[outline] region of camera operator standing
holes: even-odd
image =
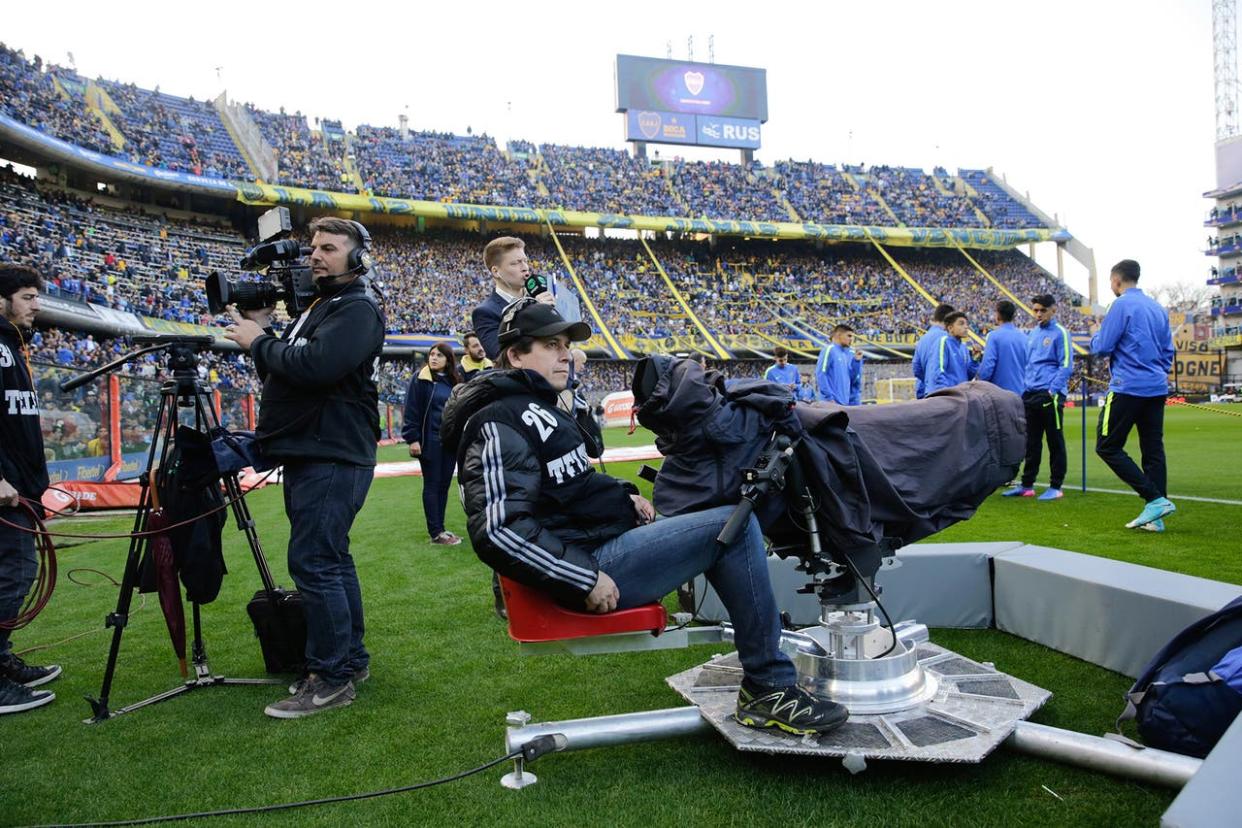
[[[382,308],[363,277],[370,266],[370,236],[360,223],[323,216],[311,222],[310,268],[319,297],[277,338],[270,326],[272,308],[229,312],[234,320],[224,335],[250,353],[263,384],[256,434],[266,456],[282,464],[285,507],[291,528],[288,552],[288,570],[302,597],[307,626],[307,676],[291,687],[292,696],[265,707],[268,716],[293,719],[353,703],[356,684],[369,678],[369,655],[363,644],[364,625],[361,591],[349,544],[349,531],[372,483],[378,439],[378,391],[375,377],[382,350],[385,326]]]

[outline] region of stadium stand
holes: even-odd
[[[405,139],[397,128],[360,125],[354,144],[360,170],[367,188],[375,195],[447,202],[511,206],[537,206],[538,193],[530,178],[528,162],[508,158],[499,150],[494,140],[487,136],[460,136],[447,133],[413,132]]]
[[[686,209],[678,203],[659,167],[617,149],[576,147],[542,144],[538,149],[548,172],[544,180],[549,193],[548,204],[553,207],[597,212],[648,215],[682,215]]]
[[[317,132],[311,130],[303,114],[269,113],[247,104],[244,109],[256,123],[263,138],[276,151],[279,167],[279,183],[300,187],[356,194],[357,188],[350,179],[344,163],[345,144],[343,131],[336,133],[325,127]]]
[[[786,197],[802,220],[830,224],[886,225],[892,221],[888,214],[872,195],[853,184],[835,166],[822,164],[812,161],[800,162],[792,161],[777,162],[775,169],[781,177],[782,187]]]
[[[394,128],[363,125],[350,137],[339,122],[325,118],[314,132],[302,116],[244,106],[280,162],[279,183],[349,193],[358,191],[344,163],[347,143],[354,145],[359,173],[369,194],[450,202],[519,207],[546,207],[607,213],[780,221],[800,219],[825,223],[885,226],[978,227],[981,213],[993,227],[1011,229],[1040,227],[1040,221],[982,170],[959,170],[961,185],[941,167],[929,175],[917,169],[884,166],[839,168],[811,161],[779,162],[774,169],[723,162],[650,161],[613,148],[566,146],[513,140],[503,152],[489,136],[403,131]],[[251,181],[255,178],[212,104],[115,81],[99,81],[123,147],[116,146],[99,115],[86,104],[88,80],[0,45],[0,112],[68,142],[159,169],[188,172],[208,177]]]
[[[892,167],[871,167],[870,176],[880,194],[903,224],[916,227],[964,227],[977,226],[979,222],[973,204],[969,199],[938,187],[936,180],[919,169]]]
[[[0,171],[0,257],[33,265],[49,279],[48,293],[172,321],[209,323],[201,281],[212,270],[234,271],[246,246],[240,236],[232,231],[101,207],[79,196],[38,189],[31,180]]]
[[[126,153],[131,161],[156,168],[187,172],[210,178],[252,180],[253,176],[215,109],[208,103],[135,86],[112,81],[103,81],[100,85],[120,110],[114,119],[126,139]]]
[[[490,137],[361,125],[350,134],[339,121],[263,110],[248,104],[243,107],[278,160],[277,184],[323,190],[482,205],[539,207],[621,214],[878,226],[1035,228],[1042,222],[985,171],[828,164],[790,159],[773,165],[636,158],[625,150],[512,140],[502,148]],[[928,300],[871,244],[764,240],[719,236],[712,240],[591,237],[558,231],[557,241],[608,329],[636,353],[707,346],[678,295],[713,336],[757,335],[770,345],[798,340],[807,354],[837,322],[847,322],[866,340],[897,342],[923,332],[931,308]],[[234,276],[248,241],[228,222],[66,189],[0,169],[0,259],[30,263],[49,277],[47,293],[173,323],[212,325],[201,283],[212,269]],[[0,45],[0,112],[64,141],[156,168],[249,182],[255,177],[212,104],[112,81],[92,81]],[[385,293],[390,333],[440,338],[457,345],[470,326],[470,311],[492,288],[480,254],[490,232],[395,224],[372,220],[376,279]],[[958,250],[889,247],[888,253],[926,293],[966,310],[977,332],[990,328],[993,304],[1006,295]],[[1084,300],[1017,250],[971,252],[976,262],[1022,301],[1049,291],[1062,302],[1061,322],[1079,332],[1086,320],[1069,309]],[[86,391],[64,400],[48,385],[46,436],[58,460],[98,451],[99,400]],[[128,341],[47,327],[32,344],[32,359],[51,373],[98,364],[128,348]],[[248,360],[215,353],[204,361],[204,382],[230,396],[229,417],[239,417],[236,399],[257,389]],[[161,377],[153,359],[128,369],[123,404],[137,425],[122,440],[129,451],[141,440],[150,385]],[[569,285],[570,270],[552,238],[524,234],[534,270]],[[591,359],[585,379],[592,401],[629,385],[630,365]],[[399,405],[413,364],[400,360],[382,371],[381,399]],[[748,358],[711,362],[729,376],[756,376],[764,366]],[[1233,235],[1210,241],[1212,247],[1239,243]],[[584,306],[584,321],[601,331]]]
[[[978,205],[994,227],[1006,229],[1018,229],[1039,227],[1043,224],[1025,207],[1015,200],[998,185],[994,181],[992,176],[988,171],[963,169],[959,171],[960,177],[975,190]]]
[[[788,221],[790,216],[772,190],[776,181],[763,174],[762,166],[756,163],[746,166],[723,162],[691,162],[679,161],[674,164],[672,175],[673,185],[689,208],[691,216],[715,219],[743,219],[757,221]]]
[[[79,89],[77,76],[54,67],[45,72],[41,59],[36,57],[29,62],[21,51],[14,51],[0,43],[0,112],[62,140],[106,154],[114,154],[115,150],[110,137],[96,118],[83,107],[80,94],[76,97],[68,91],[58,91],[55,76],[60,73],[72,78],[71,86]],[[67,85],[62,84],[60,89],[65,90]]]

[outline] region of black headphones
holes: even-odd
[[[350,222],[359,234],[360,240],[359,245],[350,251],[348,259],[349,268],[347,272],[362,275],[367,274],[374,264],[371,252],[372,239],[368,231],[360,222],[350,220]]]
[[[499,346],[503,349],[514,344],[522,338],[523,334],[520,329],[512,328],[506,332],[505,327],[512,324],[515,316],[524,309],[538,302],[530,297],[522,297],[508,304],[503,311],[500,324],[500,331],[498,337]]]

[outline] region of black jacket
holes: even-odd
[[[472,325],[475,332],[484,348],[486,355],[489,359],[496,360],[500,351],[498,336],[499,326],[502,314],[509,301],[493,290],[485,301],[472,310]]]
[[[41,429],[38,399],[28,367],[22,334],[6,319],[0,316],[0,476],[14,487],[22,496],[35,501],[39,500],[49,485]]]
[[[301,460],[340,462],[373,467],[380,433],[378,421],[378,392],[375,377],[383,345],[385,326],[383,312],[364,281],[358,280],[324,295],[308,310],[292,322],[280,338],[268,333],[253,340],[250,351],[263,384],[260,412],[256,432],[265,454],[278,461]]]
[[[597,472],[589,461],[583,436],[573,418],[557,406],[557,393],[537,374],[522,370],[496,371],[481,374],[469,383],[457,386],[444,411],[440,436],[447,450],[455,450],[469,533],[476,555],[498,572],[547,593],[566,606],[581,608],[597,579],[598,566],[592,553],[599,545],[638,525],[631,495],[638,492],[634,486]]]

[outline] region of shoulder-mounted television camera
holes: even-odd
[[[258,220],[260,244],[249,249],[241,260],[240,269],[250,271],[263,271],[263,279],[229,279],[216,270],[206,277],[205,286],[209,311],[213,316],[223,313],[227,305],[233,304],[240,310],[251,310],[272,307],[283,301],[290,317],[296,316],[308,309],[318,295],[307,260],[311,249],[288,237],[292,229],[288,208],[276,207],[262,214]]]

